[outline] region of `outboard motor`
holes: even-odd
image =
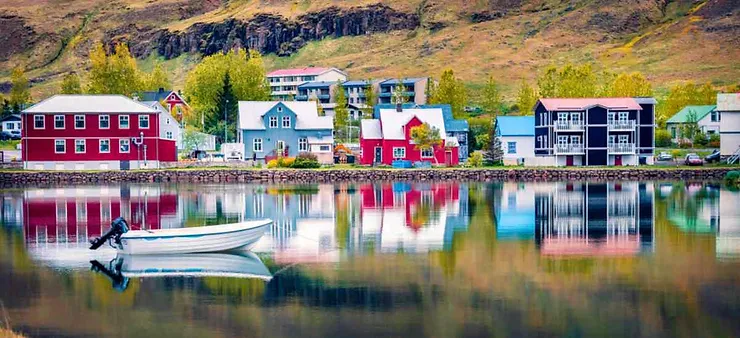
[[[94,260],[90,261],[91,265],[91,270],[95,272],[99,272],[105,275],[110,279],[112,283],[112,287],[117,291],[122,292],[126,290],[129,283],[129,278],[123,276],[121,272],[121,268],[123,264],[123,259],[117,257],[108,263],[107,267],[98,261]]]
[[[127,223],[124,218],[119,217],[112,221],[111,228],[105,234],[90,241],[91,245],[90,249],[95,250],[102,246],[106,241],[113,240],[111,245],[112,247],[114,243],[120,246],[121,242],[120,238],[122,234],[128,232],[129,228]]]

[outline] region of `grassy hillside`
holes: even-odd
[[[730,84],[740,78],[740,3],[732,0],[691,1],[649,0],[562,1],[554,0],[412,0],[408,1],[379,1],[397,10],[419,15],[423,27],[413,30],[313,41],[289,57],[266,56],[267,67],[272,68],[314,65],[334,66],[346,69],[352,78],[438,75],[444,68],[451,68],[473,87],[478,87],[490,75],[497,76],[509,96],[520,79],[533,80],[539,70],[551,64],[592,62],[599,69],[618,71],[642,71],[661,89],[676,81],[710,81],[718,85]],[[196,22],[217,22],[232,18],[247,20],[259,13],[274,13],[291,18],[332,6],[351,7],[377,3],[377,0],[331,1],[234,0],[226,1],[165,0],[161,1],[139,0],[5,0],[0,8],[0,31],[14,32],[12,37],[0,35],[0,42],[8,46],[5,59],[0,53],[0,82],[7,81],[11,67],[23,65],[34,80],[34,97],[38,99],[56,91],[62,76],[68,72],[86,68],[86,54],[93,42],[101,40],[106,33],[131,24],[140,30],[165,28],[174,31],[185,30]],[[140,61],[145,70],[161,60],[173,73],[174,87],[181,88],[187,70],[199,59],[199,55],[185,55],[168,61],[153,55]]]

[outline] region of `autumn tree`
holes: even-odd
[[[686,106],[691,105],[708,105],[716,103],[716,96],[717,92],[709,82],[703,85],[698,85],[691,82],[680,84],[672,86],[668,94],[664,99],[660,100],[657,110],[657,117],[658,123],[661,127],[665,127],[665,121]]]
[[[616,76],[609,89],[607,96],[614,97],[645,97],[652,96],[653,94],[652,86],[642,73],[638,72],[631,73],[622,73]]]
[[[374,89],[373,85],[373,81],[371,78],[364,89],[365,99],[365,108],[362,109],[363,114],[363,118],[372,119],[373,115],[374,107],[377,101],[377,94]]]
[[[63,94],[81,94],[82,90],[79,77],[76,73],[68,73],[63,79],[60,88],[60,92]]]
[[[525,81],[527,80],[522,80],[519,87],[517,97],[517,104],[519,111],[522,115],[532,115],[534,114],[533,110],[537,100],[537,96],[534,89]]]
[[[414,127],[412,127],[410,131],[411,137],[415,144],[415,149],[420,151],[429,150],[433,153],[435,146],[440,146],[444,143],[440,135],[440,131],[435,127],[431,127],[428,123],[424,123]],[[434,157],[435,163],[437,163],[436,155]]]
[[[24,104],[30,103],[31,99],[29,80],[25,75],[23,69],[18,67],[11,72],[11,86],[9,98],[9,102],[12,107],[14,112],[19,113]]]
[[[119,44],[115,46],[113,54],[107,55],[102,43],[98,43],[92,49],[89,56],[91,66],[88,76],[88,81],[87,92],[94,94],[120,94],[130,96],[140,90],[142,81],[135,59],[132,57],[126,44]]]
[[[462,80],[455,77],[453,72],[450,68],[443,72],[438,85],[434,86],[433,95],[429,98],[430,104],[448,104],[451,106],[453,115],[456,119],[462,119],[466,117],[465,111],[464,110],[467,103],[467,90]]]
[[[492,115],[494,118],[500,112],[502,101],[501,94],[498,85],[493,76],[490,76],[483,90],[482,107],[485,112]]]
[[[549,66],[545,71],[537,80],[537,83],[540,97],[547,98],[552,98],[557,96],[558,84],[559,80],[558,69],[554,66]]]
[[[159,62],[153,69],[151,73],[142,75],[141,91],[156,91],[161,88],[166,89],[171,87],[171,84],[168,73],[165,71]]]
[[[322,105],[317,97],[313,97],[309,98],[309,101],[314,102],[315,102],[317,106],[317,112],[318,116],[324,116],[326,115]]]
[[[334,100],[336,105],[334,110],[335,114],[334,119],[334,127],[335,131],[339,131],[344,129],[348,125],[349,114],[347,106],[347,98],[342,83],[338,79],[334,93]]]
[[[261,56],[255,51],[232,50],[225,54],[221,53],[207,56],[187,74],[185,86],[185,94],[192,109],[195,113],[191,115],[187,123],[208,130],[219,129],[217,123],[223,120],[223,104],[229,96],[234,97],[228,101],[235,104],[239,101],[268,101],[270,93],[266,78],[266,74]],[[235,130],[236,118],[228,120],[230,130]],[[224,85],[228,74],[229,86]],[[228,86],[231,94],[225,90]]]
[[[408,102],[408,97],[405,95],[406,89],[402,78],[399,78],[397,83],[394,87],[392,95],[392,103],[395,104],[402,104]]]

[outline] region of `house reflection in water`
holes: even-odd
[[[740,258],[740,192],[723,189],[719,193],[719,208],[722,219],[721,225],[718,222],[718,230],[716,240],[716,254],[718,258],[731,258],[735,259]]]
[[[571,255],[633,255],[643,251],[652,251],[654,215],[653,183],[629,182],[603,183],[549,183],[549,189],[535,189],[535,241],[542,255],[566,256]]]
[[[178,198],[176,193],[157,186],[86,186],[73,188],[27,189],[22,197],[24,234],[27,243],[68,243],[73,242],[86,243],[89,238],[96,237],[107,230],[112,220],[120,215],[127,219],[132,229],[161,229],[181,226],[181,217],[178,213]]]

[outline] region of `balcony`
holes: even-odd
[[[583,144],[555,144],[555,155],[574,155],[585,154],[585,152]]]
[[[582,131],[584,130],[584,126],[583,121],[576,121],[560,120],[556,120],[554,124],[554,127],[555,131]]]
[[[295,98],[296,101],[308,101],[308,95],[296,95]]]
[[[634,154],[635,152],[635,144],[633,143],[609,143],[608,146],[608,152],[611,154]]]
[[[611,131],[633,131],[635,128],[635,121],[633,120],[609,120],[608,123],[608,130]]]

